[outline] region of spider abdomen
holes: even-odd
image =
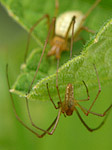
[[[65,100],[62,105],[62,112],[65,113],[66,113],[66,115],[70,116],[70,114],[71,116],[74,110],[74,94],[73,89],[74,89],[72,85],[73,84],[68,84],[66,88],[65,96]]]
[[[72,105],[72,103],[74,99],[74,90],[73,92],[74,89],[72,84],[68,84],[66,88],[65,97],[65,101],[68,105]]]
[[[66,12],[61,15],[57,18],[56,23],[55,34],[61,36],[61,37],[65,37],[65,36],[67,32],[71,21],[74,15],[76,18],[76,22],[74,26],[75,26],[74,29],[74,35],[75,35],[83,23],[83,21],[84,15],[79,11],[68,11],[70,12]],[[72,26],[71,29],[68,35],[68,37],[71,37],[72,35]]]

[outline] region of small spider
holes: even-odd
[[[91,110],[99,95],[101,91],[101,87],[97,71],[95,65],[94,66],[94,67],[96,74],[98,82],[99,88],[98,92],[95,98],[89,108],[90,109],[87,109],[80,105],[79,103],[84,101],[88,101],[90,98],[88,88],[85,82],[83,81],[82,81],[86,89],[87,94],[87,98],[82,100],[78,100],[74,98],[74,88],[72,84],[70,82],[67,86],[65,92],[65,98],[63,102],[61,98],[58,86],[58,75],[59,59],[57,61],[57,65],[56,82],[56,86],[59,99],[58,105],[56,106],[53,100],[50,95],[50,92],[48,87],[48,83],[46,84],[48,93],[50,100],[52,103],[54,107],[54,108],[59,110],[57,116],[52,123],[47,129],[47,130],[42,129],[36,125],[35,124],[32,120],[32,118],[30,112],[28,103],[28,99],[26,98],[27,109],[30,121],[31,121],[32,126],[44,132],[41,134],[39,134],[35,131],[29,127],[21,120],[16,111],[15,104],[14,106],[14,102],[11,92],[10,95],[13,107],[14,112],[16,116],[16,117],[21,124],[30,131],[38,137],[41,138],[47,134],[52,135],[54,132],[58,124],[61,114],[64,114],[65,118],[67,116],[71,116],[73,113],[75,111],[81,121],[86,128],[91,132],[92,132],[99,129],[105,122],[107,118],[111,108],[112,108],[112,105],[111,105],[104,111],[105,112],[101,114],[94,112],[91,111]],[[100,117],[104,117],[105,116],[104,120],[102,121],[98,127],[94,128],[93,129],[88,126],[82,118],[79,112],[78,111],[77,107],[79,107],[86,116],[90,115],[89,114],[89,113]],[[6,72],[7,78],[8,86],[9,90],[10,88],[8,73],[8,64],[6,67]],[[51,133],[49,130],[52,128]]]
[[[58,106],[56,106],[52,98],[51,98],[48,86],[48,82],[47,84],[47,88],[49,97],[51,101],[54,106],[55,109],[59,109],[58,116],[56,118],[55,123],[55,125],[53,121],[53,124],[54,126],[51,132],[48,132],[49,135],[52,135],[54,132],[56,128],[59,121],[59,119],[62,113],[63,115],[64,113],[65,118],[67,116],[71,116],[73,113],[75,111],[81,121],[86,128],[91,132],[92,132],[99,129],[105,122],[108,116],[109,112],[109,111],[112,107],[112,104],[105,110],[103,114],[95,113],[97,112],[92,112],[91,110],[99,95],[101,91],[101,87],[99,78],[98,73],[94,64],[94,67],[96,74],[98,82],[99,88],[98,92],[95,98],[89,108],[89,109],[84,108],[84,107],[79,104],[81,102],[90,100],[90,98],[88,88],[85,82],[83,81],[82,81],[86,89],[87,94],[87,98],[82,100],[76,100],[74,97],[74,88],[72,84],[70,82],[67,86],[65,92],[65,98],[63,102],[62,99],[61,99],[59,90],[58,85],[58,72],[59,62],[59,58],[57,61],[57,65],[56,82],[56,86],[59,99]],[[90,128],[85,122],[82,118],[79,112],[78,111],[77,107],[79,107],[86,116],[90,115],[89,114],[89,113],[100,117],[104,117],[106,114],[106,116],[103,121],[102,121],[98,127],[94,128]],[[48,127],[48,129],[47,132],[49,129]]]
[[[78,11],[70,11],[66,12],[61,15],[56,19],[55,19],[54,23],[54,27],[52,28],[53,32],[53,34],[50,40],[51,49],[50,50],[47,55],[48,56],[55,55],[57,60],[58,59],[59,59],[61,55],[61,52],[64,51],[69,50],[69,39],[72,38],[73,38],[73,41],[77,41],[80,40],[85,41],[79,35],[82,30],[84,30],[88,32],[94,33],[94,32],[83,25],[86,19],[101,0],[96,0],[95,2],[85,15],[82,12]],[[50,18],[48,14],[46,14],[38,20],[36,22],[32,27],[30,30],[28,38],[26,50],[25,55],[24,61],[26,61],[27,53],[28,53],[29,43],[31,35],[32,32],[35,28],[43,19],[47,19],[48,28],[49,28],[50,20]],[[58,0],[55,0],[55,17],[56,17],[58,12],[59,4]],[[74,34],[72,34],[72,27],[74,28]],[[76,20],[76,22],[73,21],[75,16]],[[75,22],[75,26],[73,27],[73,26]]]

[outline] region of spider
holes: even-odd
[[[10,95],[13,107],[14,112],[16,116],[16,117],[21,124],[30,131],[34,134],[39,138],[41,138],[45,136],[47,134],[52,135],[54,132],[58,124],[61,115],[62,113],[65,117],[67,116],[71,116],[73,113],[75,111],[83,125],[87,128],[88,131],[92,132],[99,129],[105,122],[107,118],[111,108],[112,108],[112,104],[104,111],[105,112],[101,114],[91,111],[91,110],[99,95],[101,91],[101,87],[99,78],[98,73],[94,64],[94,67],[96,74],[98,82],[99,89],[97,94],[95,98],[89,108],[90,109],[87,109],[79,104],[80,102],[89,101],[90,99],[88,88],[85,82],[83,81],[82,81],[86,89],[87,94],[87,98],[86,99],[78,100],[74,98],[74,88],[72,84],[70,82],[67,86],[65,92],[65,98],[63,102],[61,98],[58,86],[58,75],[59,59],[58,58],[57,62],[56,83],[56,86],[59,99],[59,101],[57,107],[50,95],[50,92],[48,87],[48,83],[46,83],[46,85],[49,97],[50,100],[56,110],[60,110],[58,112],[58,114],[52,123],[47,129],[47,130],[42,129],[36,125],[35,124],[32,119],[30,112],[28,103],[28,99],[26,98],[27,109],[30,121],[31,121],[32,126],[39,130],[43,131],[43,133],[41,134],[39,134],[28,126],[21,120],[16,111],[15,104],[14,106],[14,102],[11,92]],[[102,121],[98,127],[94,128],[90,128],[85,122],[82,118],[77,108],[78,106],[87,117],[90,114],[97,115],[95,116],[103,117],[105,116],[104,120]],[[8,87],[10,89],[9,79],[8,74],[8,64],[6,67],[6,71]],[[52,129],[50,132],[49,130],[52,128]]]
[[[54,132],[58,124],[61,114],[62,114],[66,117],[67,116],[71,116],[73,113],[75,111],[83,125],[87,128],[88,131],[92,132],[99,129],[105,122],[108,116],[109,112],[112,107],[112,103],[104,112],[105,113],[100,114],[95,112],[93,112],[91,110],[99,95],[101,91],[101,87],[99,78],[97,70],[95,64],[94,65],[93,63],[96,74],[98,82],[99,89],[95,98],[89,108],[90,109],[87,109],[79,104],[81,102],[87,101],[91,99],[90,98],[88,88],[85,82],[83,81],[82,81],[86,89],[87,94],[87,98],[85,99],[80,100],[76,100],[74,97],[74,88],[72,84],[70,82],[66,87],[65,94],[65,98],[63,102],[62,99],[61,99],[59,90],[58,85],[58,74],[59,62],[59,58],[57,61],[57,65],[56,82],[56,86],[59,99],[59,101],[57,107],[50,95],[50,92],[48,86],[48,82],[47,85],[46,83],[47,87],[49,98],[53,105],[55,109],[59,109],[58,114],[56,118],[55,125],[53,121],[52,127],[54,124],[54,126],[51,132],[47,132],[49,135],[52,135]],[[79,107],[86,116],[90,115],[89,114],[89,113],[100,117],[104,117],[106,114],[106,117],[104,119],[100,124],[100,125],[95,128],[90,128],[83,119],[78,111],[77,107]],[[48,127],[48,130],[47,131],[50,129]]]
[[[83,37],[82,39],[79,35],[82,30],[84,30],[88,32],[94,33],[94,32],[83,25],[86,19],[101,0],[96,0],[94,4],[92,6],[87,12],[85,15],[82,12],[78,11],[69,11],[62,14],[59,17],[55,18],[54,24],[52,38],[51,36],[50,42],[51,48],[47,55],[48,56],[55,55],[57,60],[58,59],[61,57],[62,50],[63,51],[69,50],[69,39],[72,38],[73,38],[74,41],[82,40],[84,43]],[[50,18],[48,14],[46,14],[38,20],[36,22],[31,28],[29,34],[27,42],[26,50],[24,60],[25,63],[28,51],[29,45],[31,34],[32,32],[35,28],[42,20],[47,19],[48,28],[49,28],[50,20]],[[55,0],[55,17],[57,16],[59,7],[59,3],[58,0]],[[76,22],[74,28],[74,33],[72,36],[72,28],[74,23],[73,21],[74,17],[76,18]]]

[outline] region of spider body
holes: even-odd
[[[51,43],[51,48],[47,55],[47,56],[56,55],[57,60],[59,57],[60,59],[61,52],[67,50],[68,50],[68,43],[64,38],[59,36],[55,36],[51,41],[50,45]]]
[[[68,38],[71,38],[72,36],[72,28],[73,24],[71,24],[71,22],[75,16],[74,32],[74,40],[77,37],[80,32],[82,26],[84,21],[84,16],[81,12],[77,11],[68,11],[70,12],[66,12],[59,16],[56,20],[55,31],[55,35],[51,41],[51,48],[47,55],[47,56],[56,55],[56,58],[59,59],[62,52],[62,51],[69,50],[69,45],[68,47],[69,43]]]
[[[89,29],[83,25],[86,19],[99,3],[102,0],[96,0],[92,6],[89,9],[86,14],[84,14],[80,11],[69,11],[62,14],[58,17],[56,19],[54,25],[53,31],[53,35],[50,40],[50,43],[51,47],[47,55],[48,56],[56,55],[56,59],[60,59],[61,55],[62,52],[65,51],[69,50],[70,40],[68,39],[73,39],[73,41],[75,41],[82,40],[84,44],[85,43],[82,37],[79,35],[82,30],[84,30],[88,32],[94,33],[95,32]],[[49,26],[50,22],[50,18],[48,14],[46,14],[38,20],[37,21],[31,28],[29,34],[26,49],[25,56],[25,60],[26,62],[26,58],[28,50],[29,44],[31,33],[34,29],[42,20],[47,19],[48,27],[50,28]],[[55,16],[57,16],[57,13],[59,8],[59,4],[58,0],[55,0]],[[73,28],[73,32],[72,34],[72,30]]]
[[[74,94],[73,90],[74,91],[73,85],[69,83],[66,88],[65,95],[65,100],[61,103],[60,107],[62,107],[62,110],[61,110],[64,115],[71,116],[72,115],[74,110],[75,110],[75,107]]]

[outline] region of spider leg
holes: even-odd
[[[88,112],[90,113],[97,116],[103,117],[109,112],[112,107],[112,103],[102,114],[90,111]],[[80,104],[77,103],[77,105],[83,112],[87,117],[87,114],[88,110],[80,105]]]
[[[57,116],[54,121],[52,123],[48,128],[46,131],[48,132],[44,132],[42,135],[41,133],[41,137],[45,136],[55,123],[57,119]]]
[[[98,73],[96,69],[96,68],[95,64],[94,67],[96,74],[98,82],[99,88],[98,92],[94,100],[90,106],[88,110],[86,115],[88,115],[93,106],[97,99],[101,91],[101,87],[99,78]]]
[[[87,27],[83,26],[82,25],[82,30],[84,30],[93,34],[96,32],[92,30]]]
[[[72,26],[73,23],[73,27],[74,29],[75,19],[76,17],[74,15],[71,21],[67,31],[65,37],[66,42],[68,38],[68,35]],[[72,33],[73,35],[73,31],[72,29]]]
[[[41,56],[36,70],[35,74],[30,86],[27,94],[29,93],[31,89],[37,74],[42,60],[46,47],[50,36],[51,31],[56,20],[56,18],[54,17],[51,24],[50,25],[50,26],[47,37],[45,42]]]
[[[61,113],[61,107],[59,110],[58,115],[51,125],[49,127],[47,130],[42,129],[37,126],[33,123],[32,118],[30,112],[27,98],[26,97],[26,101],[28,113],[30,121],[33,127],[35,127],[35,128],[40,130],[44,132],[41,136],[46,134],[46,133],[50,135],[52,135],[54,132],[57,126]],[[52,128],[53,124],[54,126],[54,127],[51,132],[48,131]]]
[[[96,0],[95,2],[84,16],[82,22],[83,24],[83,22],[90,14],[96,7],[99,3],[101,0]],[[89,32],[93,33],[95,31],[90,30],[86,27],[84,27],[82,26],[77,32],[74,37],[74,40],[77,39],[77,38],[79,34],[83,29]]]
[[[57,126],[57,124],[58,122],[56,123],[57,120],[57,116],[53,122],[48,128],[46,131],[49,131],[56,122],[55,128],[51,131],[51,133],[49,133],[49,135],[52,135],[54,132]],[[45,136],[48,132],[44,132],[43,134],[41,134],[41,137]],[[59,120],[58,120],[59,121]]]
[[[48,33],[47,38],[45,42],[45,43],[41,56],[40,60],[38,64],[37,69],[31,84],[29,88],[28,93],[29,93],[31,89],[35,79],[38,72],[38,70],[40,66],[41,61],[46,47],[48,42],[49,37],[51,32],[52,27],[55,22],[56,18],[53,18],[52,22],[50,26],[49,32]],[[16,117],[20,123],[33,133],[37,136],[40,137],[42,136],[40,135],[27,126],[19,117],[16,112],[16,111],[14,103],[13,98],[10,92],[10,96],[12,101],[13,107]],[[10,87],[8,79],[8,65],[6,68],[7,79],[9,90],[10,88]],[[31,120],[31,116],[29,114],[29,116]],[[43,131],[45,130],[41,129],[39,129]],[[46,130],[45,132],[47,132]]]
[[[72,20],[73,25],[72,30],[71,45],[70,46],[70,60],[72,57],[72,51],[73,47],[74,35],[74,31],[75,19],[75,15]]]
[[[60,102],[61,104],[62,102],[60,95],[59,89],[58,86],[58,75],[59,63],[59,59],[57,59],[57,65],[56,78],[56,86],[58,94],[58,95]]]
[[[18,115],[16,111],[16,110],[13,98],[11,93],[9,92],[12,104],[13,110],[18,121],[27,129],[39,138],[41,138],[47,134],[48,133],[50,135],[52,135],[54,132],[57,126],[61,113],[61,109],[59,109],[58,115],[52,123],[48,128],[47,130],[44,130],[38,127],[39,131],[40,130],[45,132],[41,134],[39,134],[33,130],[22,121]],[[10,91],[10,87],[8,73],[8,64],[6,67],[6,76],[7,80],[8,88]],[[48,132],[52,127],[54,124],[54,127],[51,132]]]
[[[28,53],[29,45],[31,37],[31,34],[32,32],[35,28],[42,20],[47,19],[48,28],[49,30],[50,19],[48,14],[45,14],[45,15],[41,17],[41,18],[37,20],[35,24],[31,27],[29,32],[27,42],[26,49],[24,57],[24,61],[26,64],[26,58]]]
[[[86,43],[83,37],[77,37],[76,39],[74,38],[75,43],[76,42],[80,40],[81,40],[84,45]]]
[[[95,32],[87,27],[83,26],[80,28],[79,29],[77,32],[76,34],[75,32],[74,41],[76,42],[80,40],[81,40],[84,45],[85,43],[85,42],[84,38],[79,36],[80,32],[83,30],[84,30],[91,33],[95,33]]]
[[[51,98],[48,86],[48,83],[46,83],[48,94],[51,101],[55,108],[55,109],[59,109],[58,108],[55,104],[52,98]]]
[[[56,18],[59,10],[59,1],[57,0],[55,0],[55,13],[54,14],[56,15],[54,15]]]
[[[54,132],[58,124],[61,113],[61,108],[58,113],[58,115],[52,123],[48,128],[49,129],[45,130],[47,131],[42,134],[41,133],[41,137],[42,137],[48,133],[50,135],[52,135]],[[48,132],[52,127],[54,124],[54,127],[51,132]]]
[[[18,115],[16,111],[15,104],[14,105],[14,100],[11,93],[9,92],[12,104],[13,110],[18,121],[27,129],[38,137],[41,138],[43,137],[54,124],[56,122],[56,118],[54,121],[48,129],[42,134],[41,135],[36,132],[33,130],[22,121]],[[10,90],[10,86],[8,74],[8,65],[6,65],[6,75],[8,87],[9,91]]]
[[[26,101],[28,113],[30,120],[31,123],[34,128],[35,126],[35,128],[40,130],[44,132],[45,133],[41,134],[42,137],[46,134],[52,135],[53,134],[59,120],[59,119],[61,112],[61,108],[59,111],[58,115],[52,123],[48,128],[47,130],[42,129],[37,126],[34,124],[32,119],[31,116],[28,103],[28,102],[27,98]],[[49,131],[52,127],[54,124],[54,127],[52,131],[50,133]]]
[[[103,126],[106,121],[107,118],[109,113],[108,113],[104,119],[100,124],[100,125],[95,128],[90,128],[85,122],[82,118],[80,114],[76,108],[76,112],[80,120],[87,129],[88,131],[92,132],[96,130],[97,130]]]
[[[101,0],[96,0],[94,4],[92,6],[84,16],[83,20],[85,20],[96,7],[99,3]]]
[[[50,135],[52,135],[54,132],[58,124],[60,117],[61,113],[61,109],[60,107],[57,118],[56,117],[56,121],[53,128],[51,132],[47,133]]]
[[[32,126],[35,127],[35,128],[40,130],[44,132],[45,133],[41,134],[41,138],[42,137],[46,134],[52,135],[54,132],[58,124],[61,113],[61,107],[59,110],[58,115],[52,123],[48,128],[47,130],[44,130],[38,127],[33,123],[29,109],[28,103],[28,99],[26,102],[27,102],[27,107],[28,113]],[[48,131],[52,128],[53,125],[54,127],[51,132]]]
[[[95,64],[94,67],[96,74],[98,82],[99,88],[98,92],[94,100],[87,111],[85,112],[85,110],[81,110],[86,114],[85,115],[89,116],[87,115],[89,114],[91,110],[99,95],[101,91],[101,87],[99,79],[98,73],[96,69]],[[87,86],[83,80],[84,85],[85,85],[88,97],[87,99],[81,100],[75,100],[73,101],[77,103],[78,106],[79,104],[77,102],[85,101],[89,100],[89,94]],[[79,107],[80,107],[81,106],[79,106]],[[82,109],[82,108],[81,107],[81,109]]]
[[[26,97],[26,103],[28,114],[31,124],[31,125],[37,129],[38,129],[44,132],[48,132],[46,130],[42,129],[34,124],[34,123],[31,116],[29,106],[28,99]]]
[[[73,100],[76,102],[86,101],[90,100],[90,98],[88,88],[85,82],[83,81],[82,81],[86,89],[87,94],[88,98],[81,100]]]

